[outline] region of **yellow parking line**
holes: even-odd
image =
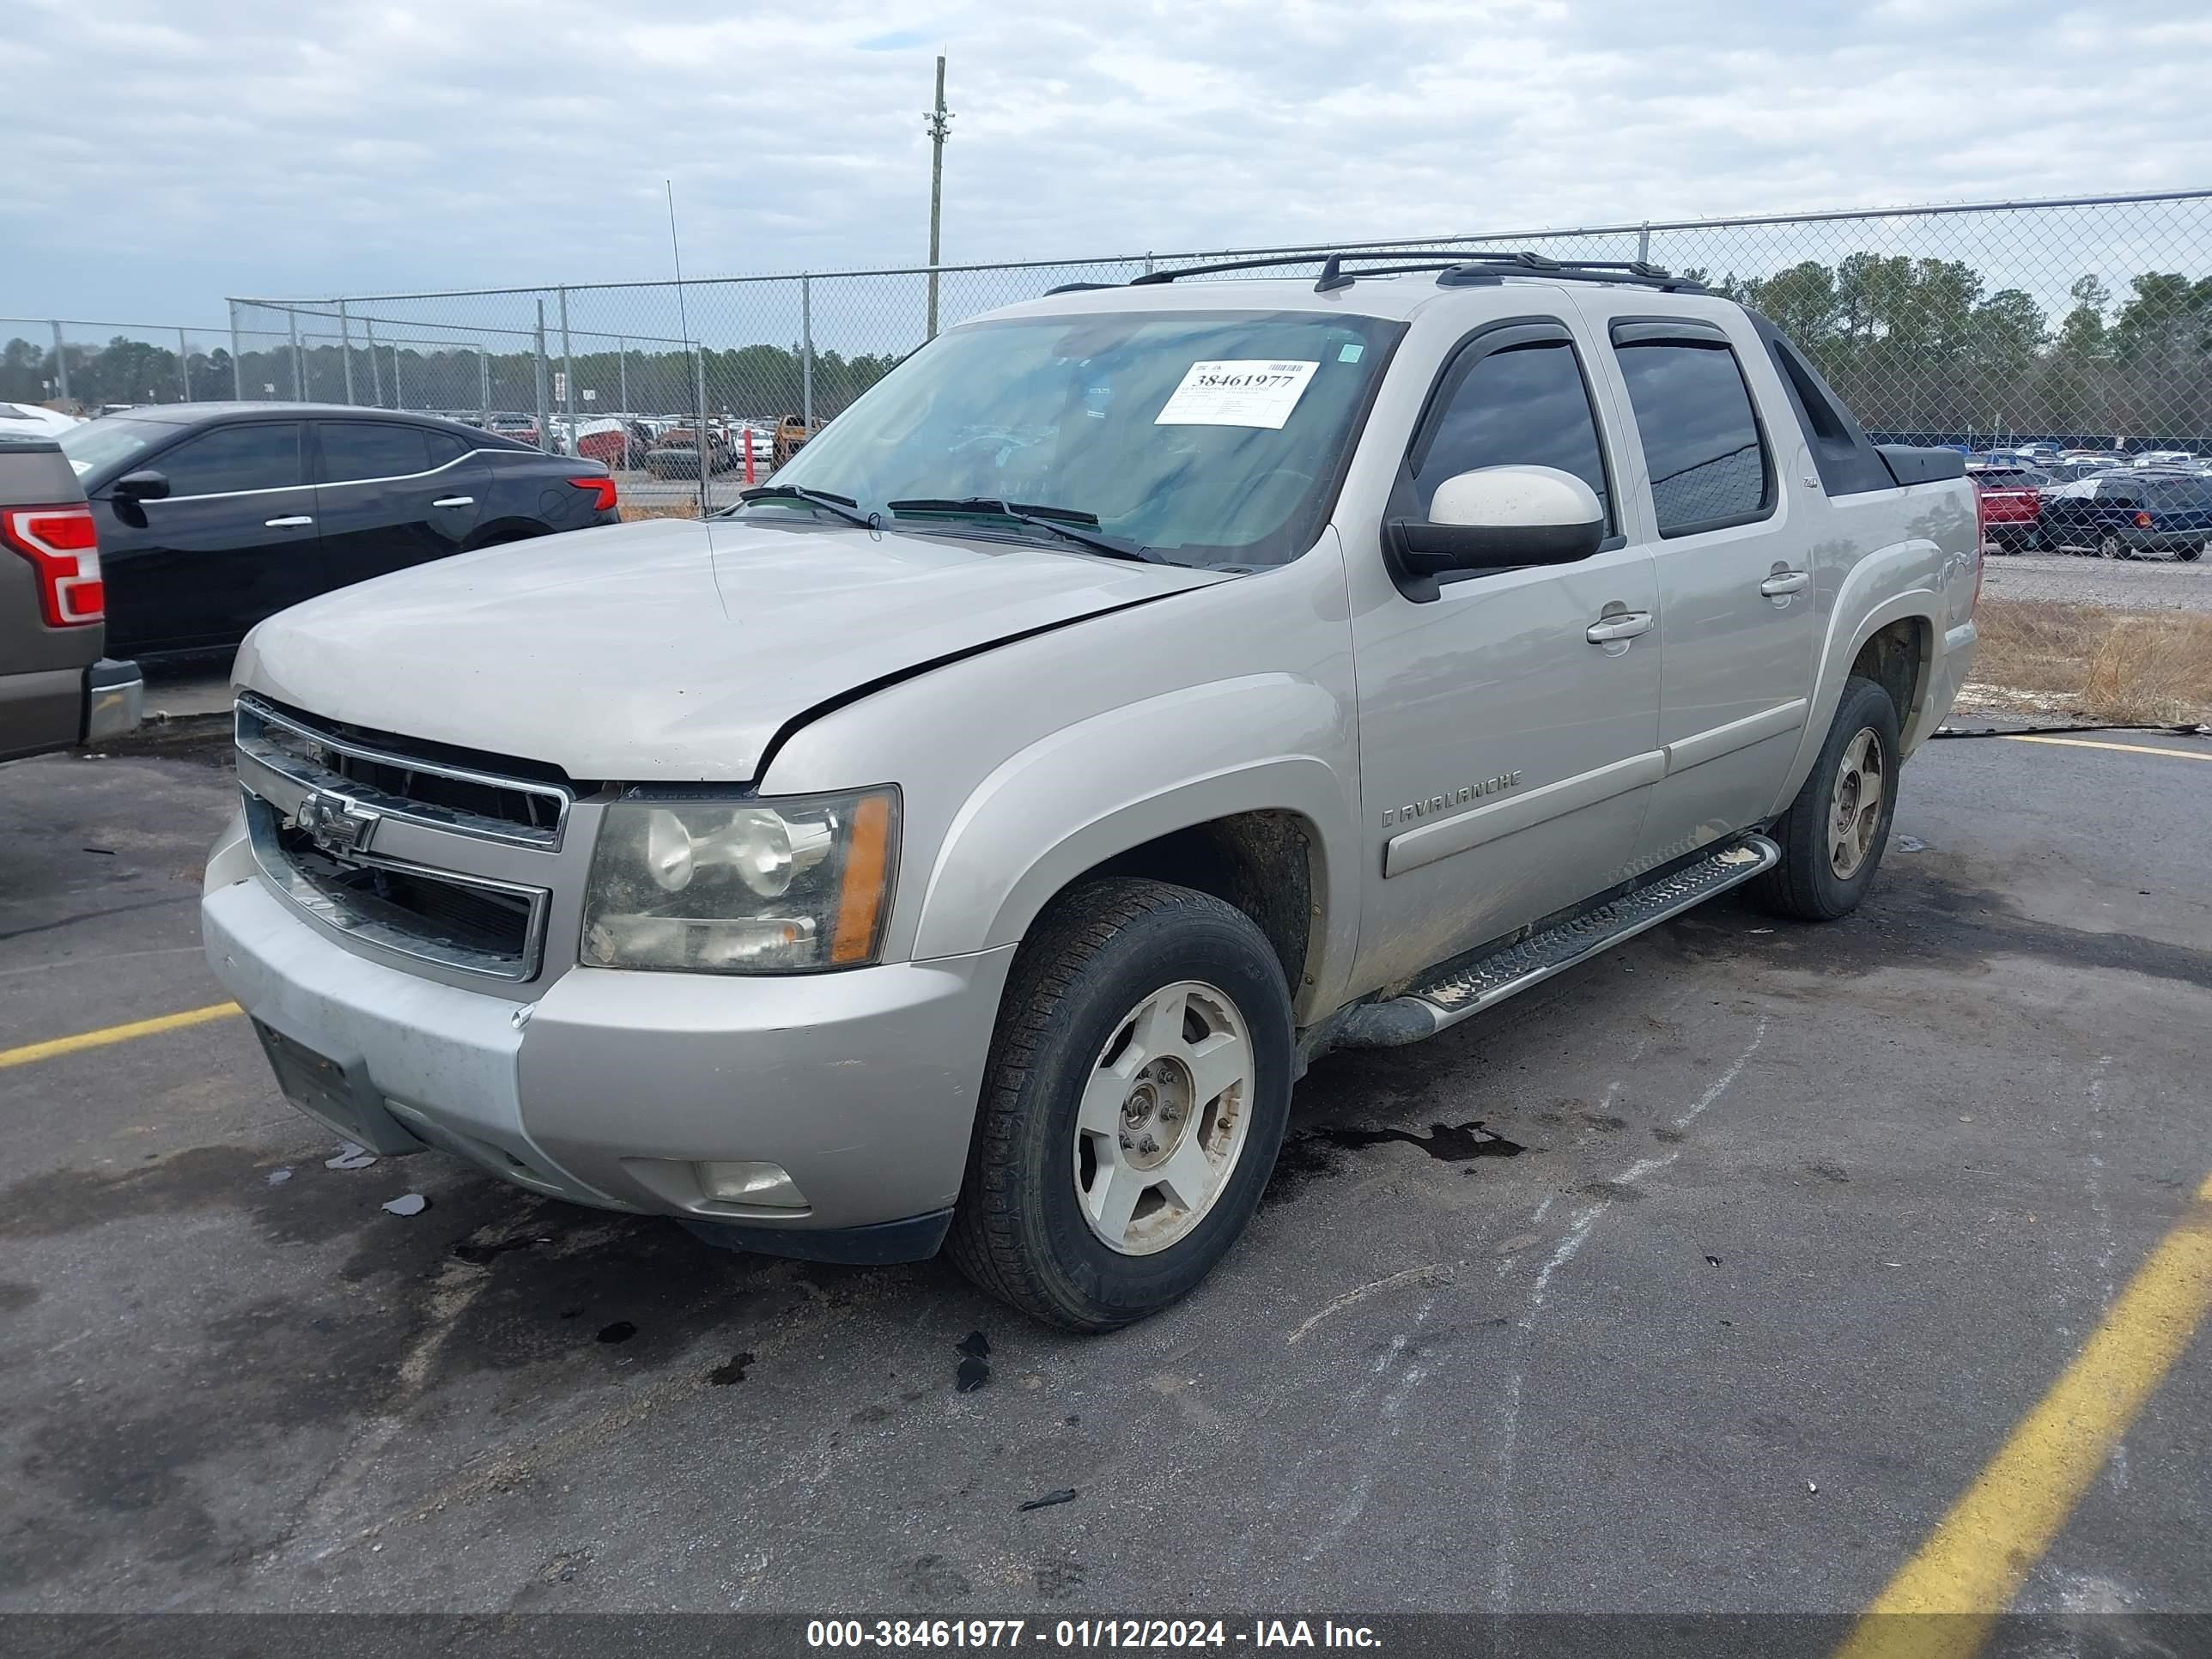
[[[2191,1206],[2124,1287],[2076,1358],[1949,1511],[1918,1553],[1899,1571],[1863,1616],[1836,1659],[1969,1659],[2051,1542],[2212,1306],[2212,1176],[2207,1176]]]
[[[243,1011],[233,1001],[116,1025],[0,1051],[0,1070],[57,1056],[98,1048],[240,1014]]]
[[[2155,746],[2028,734],[2000,734],[2009,740],[2154,755],[2212,762],[2212,750],[2181,750]]]

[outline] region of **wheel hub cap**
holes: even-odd
[[[1072,1172],[1078,1204],[1094,1235],[1119,1254],[1146,1255],[1166,1249],[1194,1230],[1224,1189],[1242,1157],[1255,1073],[1252,1042],[1243,1016],[1225,994],[1201,981],[1182,981],[1152,994],[1120,1020],[1085,1080],[1078,1106]]]
[[[1827,840],[1832,868],[1837,877],[1846,880],[1856,875],[1873,849],[1881,821],[1886,788],[1885,757],[1877,734],[1871,727],[1861,729],[1846,746],[1833,787]]]

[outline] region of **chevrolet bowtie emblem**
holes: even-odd
[[[380,816],[343,796],[318,791],[306,797],[295,813],[295,822],[320,851],[335,858],[366,851]]]

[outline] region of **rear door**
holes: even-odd
[[[258,621],[323,590],[323,568],[315,517],[315,492],[307,480],[302,422],[274,420],[226,424],[204,430],[147,458],[141,465],[168,480],[167,497],[140,501],[120,501],[104,489],[97,510],[108,606],[108,649],[116,655],[236,643]]]
[[[1783,409],[1779,383],[1746,324],[1741,336],[1712,321],[1637,316],[1633,296],[1590,302],[1605,319],[1611,361],[1634,426],[1631,538],[1649,549],[1657,570],[1662,674],[1658,735],[1666,775],[1654,788],[1634,861],[1639,870],[1662,866],[1766,817],[1783,785],[1806,720],[1816,642],[1808,512],[1793,527],[1773,447],[1778,435],[1789,442],[1796,471],[1812,471],[1804,441],[1793,428],[1770,434],[1749,387],[1747,364]]]
[[[462,551],[479,520],[484,476],[474,452],[457,435],[404,422],[332,420],[314,422],[318,456],[316,494],[329,586],[335,588]]]

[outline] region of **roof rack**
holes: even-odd
[[[1532,251],[1506,252],[1420,250],[1386,250],[1364,252],[1334,252],[1325,255],[1315,292],[1328,292],[1351,285],[1360,276],[1376,276],[1437,270],[1439,286],[1472,286],[1491,283],[1515,275],[1555,280],[1634,285],[1672,292],[1706,293],[1704,284],[1644,261],[1558,261]],[[1130,280],[1129,286],[1165,284],[1181,278],[1312,264],[1315,255],[1277,255],[1150,272]],[[1354,271],[1343,269],[1349,261],[1396,261]]]

